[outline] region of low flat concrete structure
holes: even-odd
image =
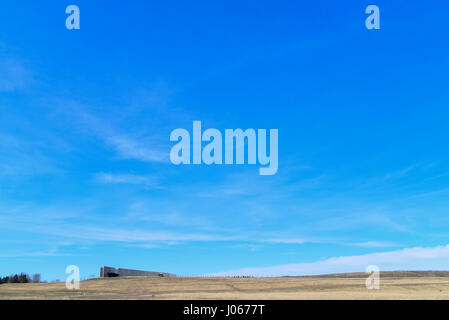
[[[176,275],[174,274],[164,272],[148,271],[137,270],[120,268],[115,268],[111,267],[105,266],[100,268],[100,277],[176,277]]]

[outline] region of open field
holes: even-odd
[[[157,299],[288,299],[449,299],[449,272],[383,272],[381,275],[380,290],[369,290],[365,288],[366,274],[362,273],[343,274],[303,277],[259,278],[160,278],[156,277],[104,278],[87,280],[80,283],[81,290],[75,291],[70,291],[65,288],[65,283],[7,284],[0,285],[0,299]]]

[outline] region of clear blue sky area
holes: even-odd
[[[320,272],[363,271],[365,262],[388,268],[440,268],[449,262],[449,128],[449,1],[172,1],[49,1],[3,1],[0,7],[0,276],[18,272],[40,273],[45,280],[66,279],[65,266],[78,265],[83,279],[98,274],[101,265],[171,272],[182,275],[199,275],[251,268],[264,268],[266,274],[277,271],[272,266],[295,264],[303,267],[290,273],[307,273],[303,266],[326,265]],[[174,165],[169,161],[171,131],[179,127],[191,131],[193,120],[201,121],[203,128],[279,129],[279,169],[276,175],[261,176],[256,165]],[[380,8],[381,30],[367,30],[365,8],[372,3]],[[80,7],[80,30],[66,30],[66,8],[71,3]],[[359,264],[334,267],[332,257],[364,260]],[[390,261],[391,251],[408,256],[400,261]],[[429,251],[436,260],[425,260]]]

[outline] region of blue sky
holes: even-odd
[[[64,279],[66,265],[79,265],[82,278],[98,275],[101,265],[173,272],[182,275],[193,275],[262,270],[264,275],[322,272],[364,271],[365,265],[378,263],[382,269],[442,269],[449,263],[449,200],[448,101],[449,49],[447,16],[449,5],[445,0],[422,3],[406,1],[258,1],[77,1],[67,2],[21,0],[0,5],[0,275],[20,272],[41,273],[45,280]],[[275,176],[260,176],[256,165],[214,166],[176,166],[169,162],[170,132],[179,127],[191,131],[193,120],[201,121],[204,128],[279,129],[279,170]],[[65,29],[65,7],[71,3],[81,7],[81,30]],[[381,30],[365,29],[365,7],[371,3],[380,6]],[[336,267],[334,260],[344,261]]]

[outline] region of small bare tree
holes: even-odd
[[[41,281],[41,275],[39,274],[34,274],[32,278],[32,282],[35,283],[40,283]]]

